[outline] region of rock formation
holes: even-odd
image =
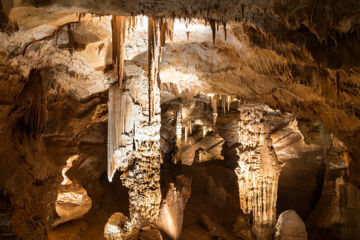
[[[67,240],[114,239],[213,239],[271,239],[275,231],[276,216],[293,208],[305,224],[309,239],[359,240],[360,134],[360,87],[359,2],[354,0],[334,1],[297,0],[292,2],[279,0],[230,1],[181,0],[157,1],[140,0],[128,1],[53,1],[1,1],[0,9],[0,170],[0,238]],[[303,224],[296,224],[297,228],[290,231],[284,219],[290,214],[285,212],[279,219],[277,238],[289,238],[304,230]]]
[[[122,172],[121,178],[124,185],[129,188],[130,219],[123,232],[129,232],[149,221],[154,222],[158,217],[161,199],[160,184],[160,166],[161,162],[160,151],[160,119],[159,92],[158,88],[153,89],[154,93],[155,103],[154,115],[149,123],[149,97],[150,92],[147,78],[144,71],[140,68],[134,65],[125,67],[125,73],[127,77],[124,81],[123,88],[116,84],[109,89],[108,148],[108,177],[110,182],[116,170],[120,169]]]
[[[280,240],[284,239],[289,240],[307,240],[307,234],[305,225],[301,218],[300,218],[294,210],[288,210],[280,214],[276,227],[277,229],[275,237],[276,240]]]
[[[252,214],[254,223],[253,230],[258,239],[270,239],[276,219],[276,205],[278,186],[278,180],[280,172],[280,166],[275,152],[272,148],[272,142],[270,135],[274,126],[267,120],[273,116],[279,115],[278,113],[269,109],[265,106],[253,105],[250,104],[239,107],[240,114],[238,134],[240,146],[236,149],[239,157],[238,166],[235,171],[238,177],[240,200],[240,206],[244,213],[248,214]]]
[[[191,179],[184,176],[178,176],[176,179],[176,183],[170,183],[168,191],[166,196],[163,202],[161,207],[159,219],[157,224],[159,228],[165,232],[169,236],[173,239],[178,239],[181,235],[184,213],[185,208],[191,194]]]

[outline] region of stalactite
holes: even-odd
[[[126,17],[126,28],[129,34],[132,31],[134,31],[136,26],[136,16],[128,16],[130,17]]]
[[[168,18],[167,21],[167,35],[170,41],[173,41],[174,33],[174,19],[170,18]]]
[[[166,38],[167,38],[171,41],[173,41],[174,22],[172,19],[168,18],[163,18],[163,17],[159,19],[160,31],[160,45],[163,46],[164,46],[166,42]]]
[[[214,125],[216,124],[218,113],[218,108],[219,96],[218,94],[214,94],[212,98],[213,115],[213,121]]]
[[[73,28],[73,23],[68,23],[67,25],[68,35],[69,43],[68,41],[69,50],[72,56],[74,49],[74,45],[75,45],[74,41]]]
[[[79,13],[78,16],[78,22],[79,22],[82,20],[80,19],[86,16],[86,13]]]
[[[125,40],[126,24],[126,20],[127,18],[123,16],[113,16],[111,21],[112,33],[112,60],[114,69],[114,73],[115,73],[117,78],[119,81],[119,88],[122,88],[123,75],[124,67],[124,48]]]
[[[227,100],[226,95],[223,95],[221,98],[221,102],[224,115],[226,112],[226,98]]]
[[[173,157],[173,163],[176,164],[180,161],[181,157],[182,136],[182,110],[180,109],[176,114],[176,148],[175,153]],[[187,137],[186,132],[186,128],[185,131],[185,142],[187,141],[186,139]]]
[[[214,19],[210,19],[208,20],[212,31],[212,35],[213,45],[215,45],[216,31],[216,21]]]
[[[188,124],[189,132],[191,135],[192,133],[192,121],[190,120]]]
[[[230,108],[232,99],[233,98],[229,95],[226,96],[227,107],[227,111],[230,112]]]
[[[185,130],[184,133],[185,134],[184,138],[184,142],[187,143],[188,135],[188,128],[186,125],[184,129]]]
[[[224,35],[225,41],[227,41],[227,34],[226,25],[226,21],[223,21],[223,25]]]
[[[160,33],[159,18],[155,17],[148,17],[148,75],[149,97],[149,124],[151,124],[151,120],[154,115],[155,110],[154,107],[155,105],[154,90],[156,87],[158,75],[160,56],[161,52],[160,39]]]
[[[160,18],[160,43],[161,47],[165,45],[166,41],[167,26],[167,22],[166,19],[162,18]]]

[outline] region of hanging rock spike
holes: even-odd
[[[223,25],[224,35],[225,41],[227,41],[227,34],[226,25],[226,21],[223,21]]]
[[[226,112],[226,99],[227,99],[225,95],[221,97],[221,102],[224,115]]]
[[[191,119],[188,124],[189,126],[189,133],[192,134],[192,124]]]
[[[161,51],[160,36],[160,24],[159,18],[155,17],[150,17],[149,15],[148,20],[148,78],[149,112],[149,124],[151,124],[151,120],[155,113],[155,103],[154,90],[156,86],[159,73],[158,69],[159,65]]]
[[[216,21],[213,19],[209,19],[209,23],[212,31],[212,35],[213,45],[215,45],[216,31]]]
[[[114,69],[114,73],[115,73],[119,81],[119,88],[122,88],[123,75],[124,65],[124,49],[125,39],[126,21],[126,17],[122,16],[113,16],[111,21],[112,33],[112,60]]]
[[[230,112],[230,109],[232,98],[230,95],[227,95],[226,97],[227,101],[226,99],[227,105],[227,111]]]

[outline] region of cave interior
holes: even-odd
[[[360,240],[360,0],[331,1],[327,0],[166,0],[76,0],[0,0],[0,239],[9,240],[234,240]]]

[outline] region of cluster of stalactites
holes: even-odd
[[[221,106],[224,114],[230,111],[230,107],[232,99],[233,98],[229,95],[227,95],[215,94],[211,96],[211,103],[213,110],[213,123],[216,124],[216,122],[218,114],[218,110],[219,102],[221,103]]]
[[[155,113],[155,105],[154,90],[158,81],[159,73],[159,64],[161,60],[161,47],[165,45],[165,40],[167,36],[171,41],[173,38],[173,28],[174,24],[173,20],[161,17],[150,17],[149,15],[148,20],[148,75],[149,97],[149,124],[151,124],[151,120]]]
[[[161,46],[164,46],[167,38],[171,41],[173,41],[174,33],[174,20],[170,18],[160,18],[160,42]]]
[[[124,50],[126,31],[130,32],[135,30],[137,19],[135,16],[113,16],[111,21],[112,35],[112,58],[114,73],[119,81],[119,87],[121,88],[122,86],[124,66]],[[79,20],[81,17],[79,14]]]
[[[213,19],[207,19],[206,22],[207,23],[210,25],[212,32],[212,40],[214,45],[215,43],[216,37],[216,33],[219,29],[220,24],[221,25],[223,26],[225,42],[227,40],[226,21],[222,21]]]
[[[124,67],[124,46],[125,42],[126,24],[126,18],[128,17],[122,16],[113,16],[111,21],[112,33],[112,58],[114,73],[119,81],[119,87],[122,88],[122,84]]]
[[[188,136],[192,134],[192,121],[190,120],[186,123],[185,124],[184,133],[185,137],[184,138],[184,142],[187,143],[188,137]]]
[[[156,86],[159,74],[159,65],[161,52],[160,39],[160,18],[156,17],[148,17],[148,88],[149,94],[148,92],[149,100],[149,125],[151,124],[151,120],[155,113],[155,103],[154,90]]]

